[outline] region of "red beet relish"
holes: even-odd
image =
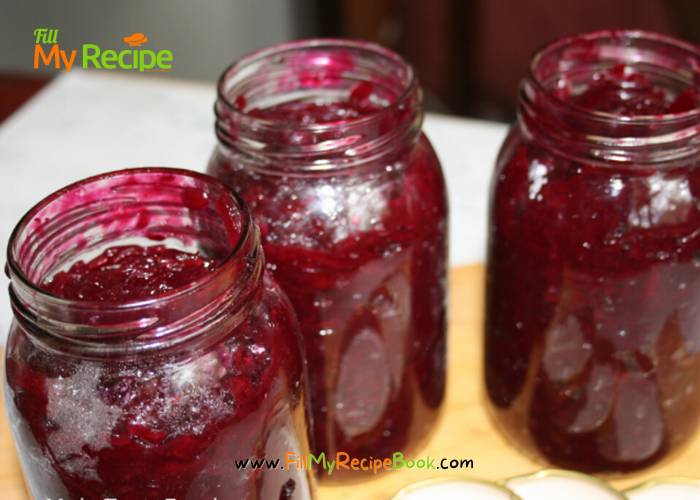
[[[700,153],[684,141],[694,141],[698,104],[696,88],[686,82],[669,87],[650,81],[657,76],[648,66],[611,64],[609,69],[590,71],[588,82],[580,83],[585,63],[596,67],[596,57],[610,46],[646,47],[646,35],[611,36],[602,33],[557,43],[541,52],[534,74],[555,60],[579,79],[578,86],[571,85],[565,70],[550,93],[573,106],[563,109],[546,98],[531,79],[525,79],[519,103],[519,119],[501,149],[492,186],[489,233],[485,359],[486,385],[494,417],[502,430],[528,454],[560,467],[589,472],[627,472],[650,466],[679,448],[696,430],[700,413],[700,228]],[[581,110],[615,114],[606,118]],[[667,114],[688,112],[686,119]]]
[[[257,232],[244,204],[221,184],[198,173],[168,169],[141,169],[107,174],[78,183],[44,200],[20,223],[10,243],[12,298],[15,315],[6,350],[4,393],[8,416],[27,480],[34,498],[149,500],[223,498],[312,500],[313,481],[309,471],[236,468],[235,460],[284,458],[286,452],[308,453],[304,366],[298,325],[288,300],[263,267]],[[115,245],[91,260],[80,261],[45,281],[38,270],[56,268],[68,249],[90,247],[92,239],[114,241]],[[159,246],[117,246],[120,237],[138,236],[161,241],[172,236],[208,255],[222,255],[221,260]],[[41,294],[28,284],[28,276],[35,278],[49,294]]]
[[[207,171],[242,194],[260,227],[267,265],[290,298],[300,321],[309,365],[316,449],[330,457],[342,451],[354,458],[390,458],[397,450],[409,454],[422,444],[435,423],[445,390],[445,298],[447,211],[445,187],[439,162],[427,138],[419,130],[422,113],[416,88],[385,81],[372,72],[365,82],[343,77],[373,66],[374,59],[356,64],[355,49],[363,58],[365,44],[342,41],[343,46],[301,47],[288,58],[301,66],[288,68],[274,105],[260,106],[237,95],[224,101],[222,88],[231,88],[227,78],[236,79],[235,67],[222,77],[216,114],[220,142]],[[297,77],[306,96],[279,103]],[[251,135],[263,148],[246,157],[227,145],[245,148]],[[341,470],[321,480],[356,481],[364,478]],[[323,67],[303,65],[323,59]]]
[[[356,85],[346,101],[318,102],[310,102],[305,100],[288,102],[262,109],[253,109],[248,112],[251,117],[259,118],[281,124],[297,126],[307,126],[319,124],[336,124],[374,114],[381,108],[371,102],[370,97],[373,91],[373,86],[367,82],[363,82]],[[238,106],[245,105],[239,101]]]
[[[86,263],[82,261],[77,262],[67,271],[63,271],[48,279],[42,284],[42,288],[55,295],[74,300],[123,302],[131,300],[145,299],[185,287],[215,269],[216,261],[193,254],[161,246],[143,247],[136,245],[110,247],[99,256]]]
[[[699,104],[697,87],[690,86],[671,100],[664,89],[651,83],[646,75],[637,71],[632,67],[621,63],[610,68],[594,73],[584,91],[579,94],[572,94],[571,83],[564,77],[558,81],[553,93],[557,98],[588,111],[597,111],[629,117],[651,115],[661,115],[671,113],[680,113],[697,109]]]
[[[361,203],[377,203],[377,222],[369,223],[370,216],[362,215],[362,206],[351,207],[348,194],[378,187],[371,179],[353,180],[354,187],[343,192],[333,187],[337,204],[358,212],[346,235],[340,235],[331,216],[319,211],[317,195],[324,190],[323,182],[299,180],[278,184],[277,179],[250,178],[242,172],[227,176],[225,166],[214,165],[222,180],[242,193],[261,228],[266,262],[292,302],[304,335],[310,376],[317,449],[332,455],[341,450],[356,458],[391,457],[395,450],[406,450],[412,430],[433,424],[436,408],[443,399],[445,374],[444,313],[445,220],[447,207],[440,197],[444,184],[436,157],[424,136],[417,147],[400,160],[406,163],[406,172],[387,173],[385,194]],[[290,105],[255,111],[259,116],[284,122],[325,120],[329,108],[360,114],[363,110],[348,103]],[[425,405],[425,409],[414,411],[415,405]],[[305,116],[296,114],[301,107]]]

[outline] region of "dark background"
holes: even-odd
[[[176,64],[170,77],[213,81],[232,61],[253,50],[288,40],[320,36],[357,38],[377,42],[396,50],[415,66],[426,93],[426,108],[430,111],[502,121],[512,121],[518,83],[532,54],[542,45],[558,37],[578,32],[603,29],[644,29],[672,35],[696,43],[700,43],[700,0],[228,0],[191,2],[187,0],[122,0],[118,2],[91,2],[84,0],[54,2],[27,1],[0,3],[0,116],[42,85],[56,71],[51,69],[33,69],[34,28],[58,28],[60,49],[80,49],[83,43],[95,43],[104,48],[121,48],[123,37],[138,32],[146,33],[153,50],[168,49],[173,52]]]
[[[395,49],[413,64],[428,95],[427,109],[445,113],[506,121],[514,118],[514,106],[519,80],[526,71],[529,58],[542,45],[559,37],[579,32],[606,29],[643,29],[671,35],[696,43],[700,43],[700,0],[357,0],[316,0],[319,22],[319,34],[323,36],[341,36],[375,41]]]

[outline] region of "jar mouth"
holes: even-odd
[[[419,134],[422,121],[422,92],[414,71],[401,57],[388,49],[368,42],[339,39],[312,39],[280,44],[251,54],[236,62],[225,71],[219,81],[215,108],[217,137],[226,154],[240,157],[258,171],[275,174],[296,175],[335,173],[349,168],[386,160],[387,155],[395,154],[396,144],[410,144]],[[289,105],[293,107],[297,104],[308,109],[295,117],[277,114],[279,105]],[[341,113],[316,119],[324,106],[342,109]],[[353,91],[364,96],[354,109]]]
[[[364,125],[381,119],[381,115],[398,109],[408,101],[419,85],[413,68],[402,58],[392,51],[374,43],[350,39],[318,38],[283,43],[254,52],[232,63],[222,74],[217,85],[217,102],[225,106],[226,111],[257,124],[257,128],[280,129],[290,129],[310,131],[323,131],[341,126]],[[240,109],[231,99],[231,93],[236,88],[226,88],[232,74],[242,74],[250,77],[246,70],[256,63],[276,57],[281,57],[301,50],[353,51],[359,54],[381,56],[404,72],[403,78],[403,91],[386,105],[367,115],[340,121],[312,124],[296,124],[282,123],[254,116]],[[217,119],[221,118],[221,112],[215,108]],[[319,58],[319,67],[324,60]]]
[[[57,307],[67,307],[78,303],[83,308],[102,308],[114,310],[138,310],[151,307],[155,302],[176,301],[198,289],[206,287],[220,279],[229,270],[233,267],[255,227],[248,207],[239,195],[219,181],[209,176],[192,171],[165,167],[141,167],[110,172],[87,178],[69,185],[51,194],[35,205],[22,217],[12,232],[7,251],[7,261],[10,279],[18,283],[19,287]],[[173,176],[183,176],[211,186],[222,193],[222,198],[229,195],[240,212],[240,227],[235,241],[231,241],[231,227],[226,227],[232,249],[221,259],[213,270],[185,286],[153,296],[149,298],[124,301],[99,301],[71,299],[55,295],[41,287],[34,279],[30,278],[19,258],[21,236],[31,230],[29,226],[33,223],[42,224],[36,217],[45,209],[70,193],[80,192],[96,183],[121,177],[138,176],[143,174],[154,174],[166,177]],[[40,280],[47,279],[43,275]],[[119,244],[118,239],[113,242]]]
[[[532,58],[528,71],[528,80],[542,96],[571,113],[590,118],[593,117],[602,121],[623,122],[632,125],[648,126],[650,122],[663,123],[670,126],[677,122],[682,123],[697,121],[700,116],[700,104],[694,109],[677,113],[638,115],[633,116],[588,109],[568,102],[552,94],[551,79],[556,73],[566,72],[583,63],[591,65],[597,64],[600,69],[610,68],[615,64],[622,62],[633,66],[642,64],[655,65],[666,70],[669,74],[673,72],[681,76],[687,87],[697,86],[700,81],[700,47],[668,36],[642,30],[602,30],[593,32],[577,34],[558,39],[540,48]],[[679,58],[673,54],[684,56]]]

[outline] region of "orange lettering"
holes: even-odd
[[[290,464],[294,464],[296,462],[295,455],[295,454],[291,452],[288,452],[285,454],[286,458],[286,469],[288,469],[290,468]],[[290,456],[292,457],[290,460]]]
[[[346,453],[342,452],[338,452],[337,455],[337,469],[338,471],[342,465],[345,469],[349,469],[350,467],[346,465],[349,460],[349,455]],[[341,455],[345,455],[345,458],[342,462],[340,459]]]
[[[36,44],[35,49],[34,68],[38,68],[39,60],[40,55],[45,65],[49,65],[52,58],[55,58],[55,66],[57,69],[60,67],[59,52],[59,46],[54,44],[47,58],[45,54],[41,45]]]
[[[65,72],[70,71],[71,68],[75,59],[76,52],[74,49],[71,54],[71,55],[70,59],[67,59],[66,56],[65,51],[60,51],[61,57],[66,67],[67,68],[61,72]]]

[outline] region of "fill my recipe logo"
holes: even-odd
[[[171,71],[173,58],[172,52],[168,50],[161,50],[156,53],[151,50],[125,49],[118,52],[114,50],[102,50],[99,46],[92,44],[83,44],[82,49],[82,66],[85,70],[89,68],[104,69],[132,69],[140,72],[167,73]],[[58,47],[58,30],[41,28],[34,30],[35,43],[34,68],[39,68],[40,62],[47,66],[53,65],[62,72],[70,71],[75,61],[77,52],[73,50],[68,53]],[[131,47],[140,47],[149,40],[144,34],[136,33],[123,39]]]

